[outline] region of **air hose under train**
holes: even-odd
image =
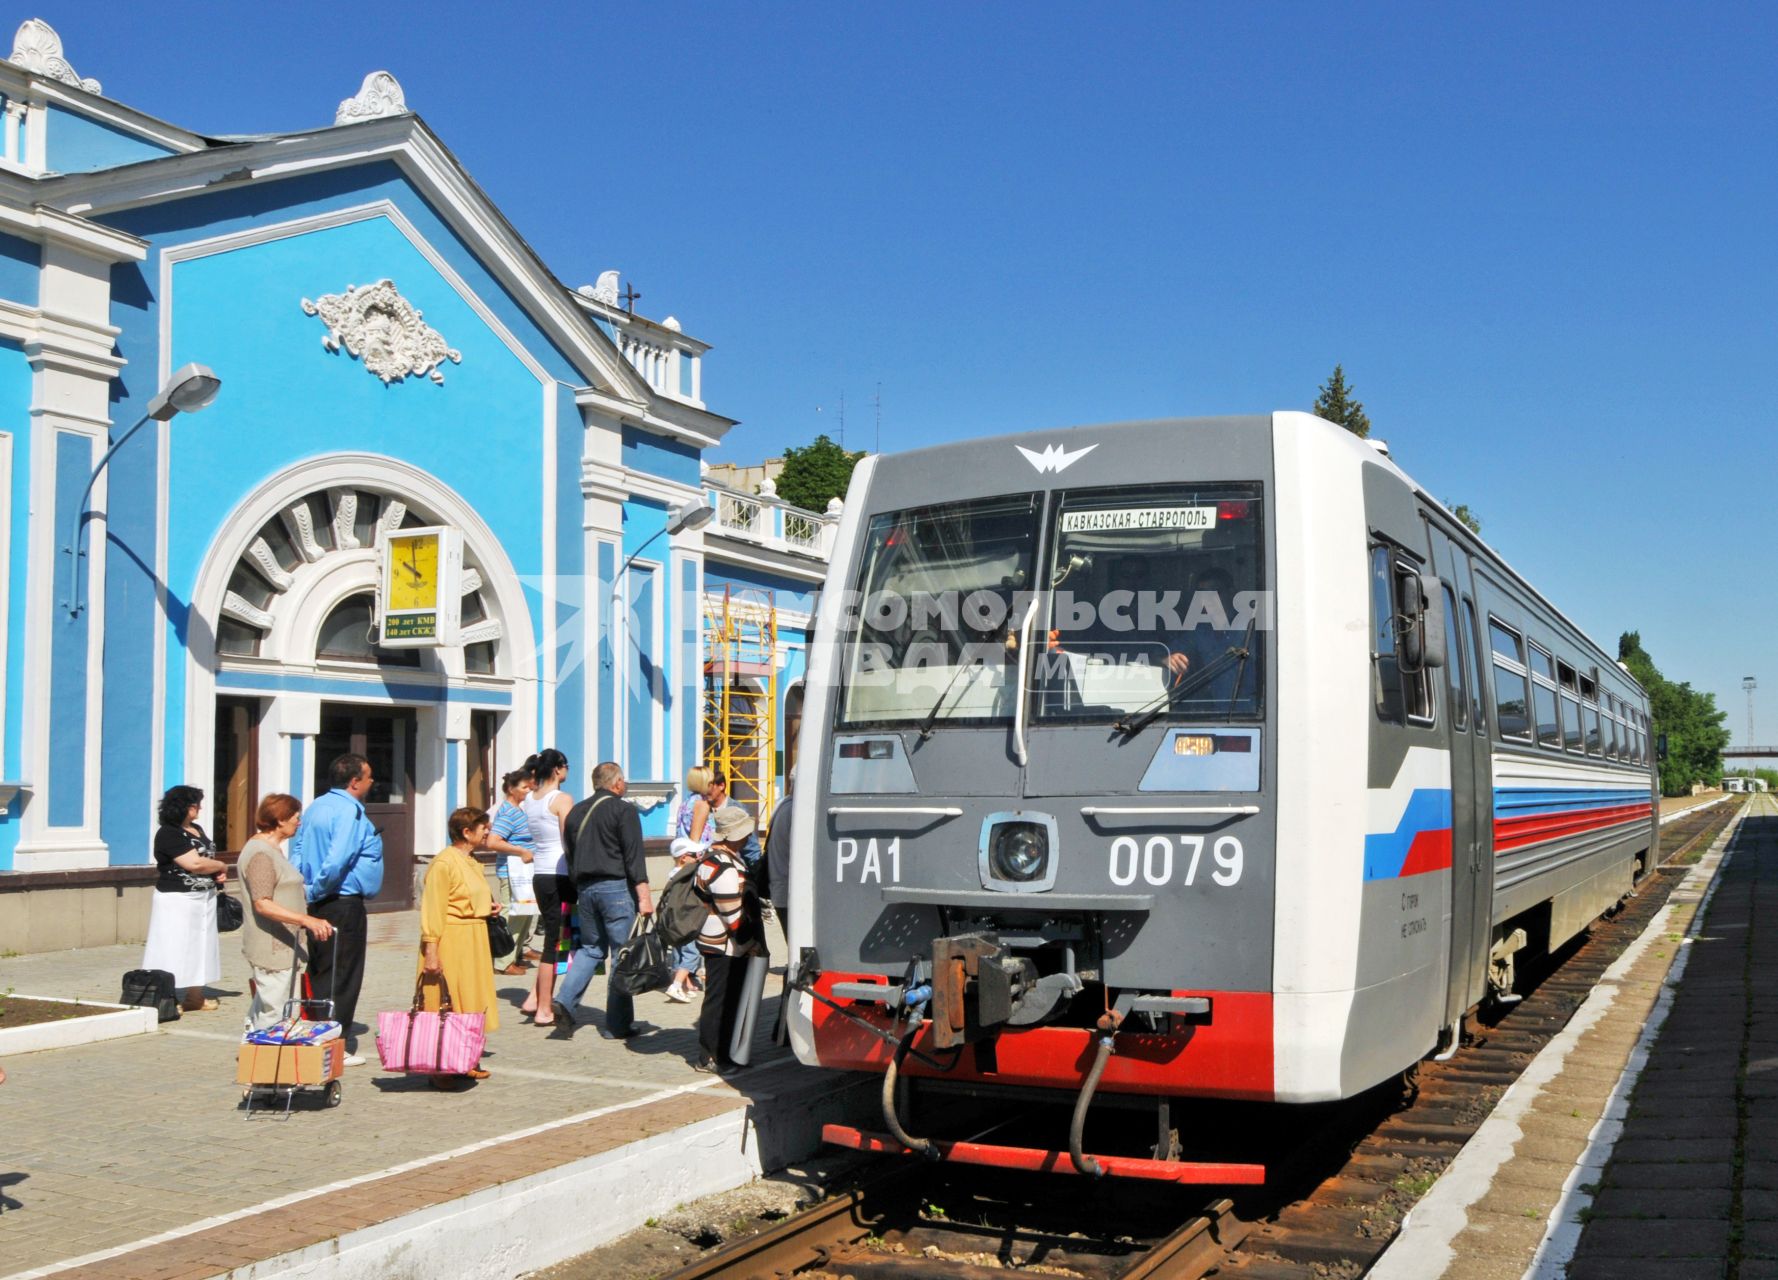
[[[886,1126],[895,1139],[910,1150],[935,1158],[937,1153],[928,1139],[910,1136],[901,1125],[897,1111],[896,1092],[901,1066],[922,1026],[921,1014],[925,1000],[931,993],[930,985],[909,993],[910,997],[924,993],[918,1004],[909,1001],[909,1010],[912,1024],[898,1042],[884,1074],[881,1092],[881,1107]]]
[[[1082,1149],[1085,1119],[1092,1100],[1110,1057],[1115,1051],[1115,1038],[1122,1019],[1121,1013],[1109,1010],[1098,1019],[1097,1028],[1099,1035],[1097,1052],[1076,1101],[1072,1115],[1069,1134],[1069,1155],[1077,1173],[1094,1178],[1104,1177],[1104,1170],[1092,1156],[1084,1154]]]

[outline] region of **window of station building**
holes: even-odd
[[[369,663],[378,665],[416,667],[421,663],[418,649],[386,649],[374,643],[372,637],[374,598],[369,592],[348,597],[329,613],[319,629],[317,643],[317,658],[341,662]]]
[[[1496,724],[1503,738],[1529,741],[1531,736],[1528,710],[1530,703],[1527,671],[1523,663],[1523,652],[1519,635],[1497,619],[1490,617],[1489,630],[1494,657],[1493,664]]]
[[[1557,707],[1557,695],[1553,677],[1553,668],[1551,656],[1532,642],[1529,646],[1530,669],[1537,740],[1541,745],[1560,750],[1561,733]]]
[[[1401,624],[1404,579],[1415,576],[1417,568],[1397,558],[1390,548],[1378,545],[1371,552],[1371,585],[1376,709],[1380,718],[1388,721],[1430,723],[1434,715],[1431,685],[1426,668],[1411,672],[1402,670],[1398,655],[1398,629]]]

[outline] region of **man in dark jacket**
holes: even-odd
[[[592,772],[594,795],[571,808],[564,825],[570,840],[569,867],[576,889],[582,944],[573,954],[566,974],[554,1000],[554,1017],[565,1026],[575,1026],[574,1012],[600,961],[614,962],[616,952],[628,939],[637,914],[653,914],[640,819],[637,810],[623,799],[628,785],[618,764],[605,761]],[[609,976],[603,1034],[608,1039],[626,1039],[654,1028],[634,1021],[632,996],[611,984]]]

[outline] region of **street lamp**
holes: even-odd
[[[81,567],[85,558],[84,539],[86,504],[98,478],[121,447],[149,420],[166,422],[181,412],[195,412],[209,405],[219,391],[221,380],[211,369],[202,364],[188,363],[175,371],[158,393],[150,400],[146,413],[114,442],[96,465],[77,503],[70,534],[62,551],[72,556],[69,595],[62,605],[72,617],[78,617],[84,608],[81,587]]]
[[[673,510],[667,524],[646,540],[638,550],[627,558],[614,577],[611,598],[611,605],[614,619],[622,579],[633,564],[652,543],[664,535],[675,536],[684,532],[702,529],[714,518],[715,509],[700,499],[690,499]]]
[[[626,559],[614,577],[609,601],[610,633],[613,637],[614,658],[617,648],[615,638],[618,628],[620,596],[624,577],[635,562],[650,545],[664,535],[675,536],[683,532],[699,530],[708,525],[715,515],[715,510],[699,497],[688,500],[673,510],[666,525],[654,534]],[[621,683],[627,686],[621,666],[615,673]]]

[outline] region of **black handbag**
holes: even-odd
[[[245,911],[240,901],[227,891],[219,891],[216,904],[217,924],[219,932],[226,933],[235,931],[241,928],[244,922]]]
[[[490,951],[491,956],[496,958],[505,955],[514,950],[514,940],[505,919],[498,915],[490,915],[486,920]]]
[[[665,989],[670,985],[672,968],[669,950],[651,915],[639,916],[628,939],[617,951],[609,980],[612,986],[632,996]]]
[[[161,1023],[181,1018],[181,1010],[174,986],[174,976],[170,971],[145,969],[126,972],[123,978],[119,1003],[134,1007],[154,1007]]]

